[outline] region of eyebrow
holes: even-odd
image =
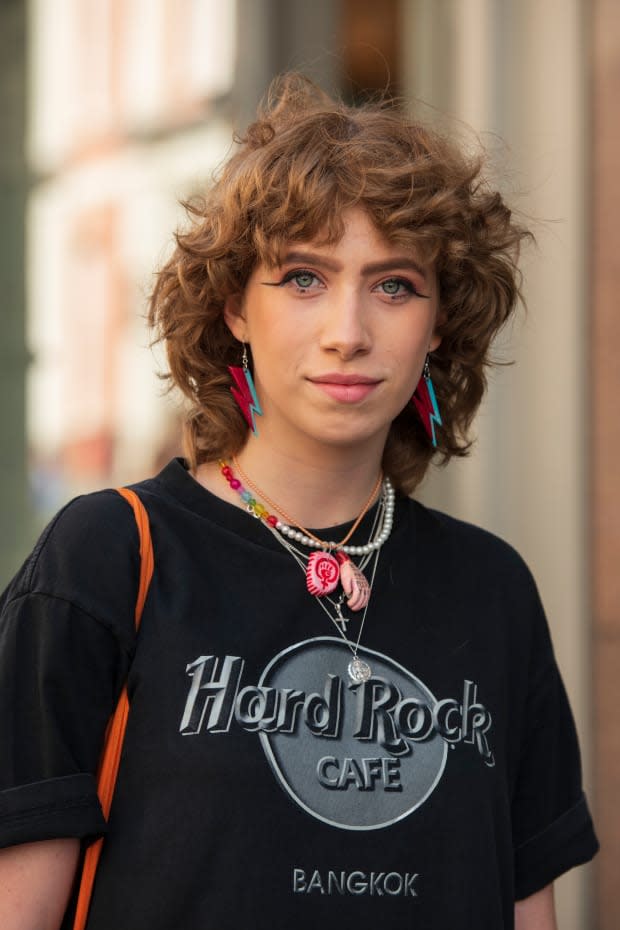
[[[367,263],[362,268],[362,275],[368,275],[405,268],[417,272],[426,282],[428,278],[427,269],[422,265],[408,256],[397,256],[383,261]],[[280,260],[280,266],[297,262],[312,264],[323,267],[336,273],[342,270],[342,265],[327,256],[307,251],[292,250],[286,253]]]

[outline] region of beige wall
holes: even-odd
[[[617,413],[620,390],[618,291],[620,287],[620,229],[618,223],[620,208],[620,121],[618,117],[618,102],[620,98],[620,6],[616,0],[596,0],[592,5],[592,115],[591,132],[593,155],[591,164],[592,202],[592,245],[591,288],[593,311],[591,325],[591,365],[592,457],[591,480],[593,511],[591,539],[592,586],[595,633],[594,643],[596,773],[598,824],[602,851],[597,871],[597,930],[616,930],[620,924],[620,901],[617,890],[620,855],[620,815],[617,807],[620,794],[620,729],[618,722],[620,691],[620,515],[620,418]]]
[[[586,173],[586,68],[581,5],[577,0],[505,0],[405,0],[408,90],[483,132],[483,142],[500,154],[499,174],[513,203],[532,218],[538,247],[527,251],[523,261],[528,311],[501,341],[496,354],[517,361],[513,367],[497,369],[476,427],[479,439],[473,457],[433,476],[423,491],[428,501],[501,534],[519,549],[534,571],[548,612],[558,658],[568,688],[581,737],[587,783],[591,783],[589,726],[591,709],[587,545],[587,459],[588,425],[585,392],[588,248],[584,212]],[[588,870],[580,869],[557,882],[558,915],[562,930],[589,928]],[[499,133],[509,150],[500,148],[497,138],[486,133]]]

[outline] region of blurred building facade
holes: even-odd
[[[180,449],[178,406],[164,397],[156,373],[164,361],[151,351],[143,316],[154,270],[172,245],[171,232],[184,217],[177,203],[202,187],[229,149],[232,131],[246,124],[273,74],[296,67],[353,101],[372,90],[402,95],[421,115],[467,137],[460,120],[472,126],[499,161],[498,178],[519,210],[532,220],[538,246],[523,256],[528,314],[497,346],[497,357],[517,363],[492,375],[473,457],[431,477],[422,493],[428,502],[498,532],[523,552],[539,582],[581,734],[587,785],[596,805],[604,850],[598,865],[560,880],[558,905],[562,930],[610,930],[620,925],[620,905],[614,901],[615,864],[620,860],[620,823],[612,807],[620,782],[620,739],[613,717],[620,694],[615,672],[620,655],[620,616],[617,452],[620,436],[612,402],[619,377],[612,350],[618,325],[612,302],[620,274],[611,221],[619,196],[615,167],[620,145],[612,111],[620,90],[620,24],[615,0],[315,0],[53,0],[30,0],[23,22],[28,31],[27,232],[23,259],[27,293],[28,399],[24,445],[28,451],[30,527],[16,547],[15,562],[49,514],[76,492],[143,478]],[[19,324],[11,353],[14,391],[27,363]],[[14,305],[20,306],[18,275]]]
[[[35,177],[28,214],[28,342],[35,359],[29,377],[28,434],[32,473],[41,508],[57,507],[58,497],[151,472],[158,457],[175,438],[175,408],[163,402],[155,374],[157,362],[148,349],[149,337],[142,321],[152,277],[181,218],[177,202],[205,185],[212,170],[230,145],[231,116],[229,103],[235,69],[235,4],[207,0],[179,4],[162,0],[119,2],[91,0],[31,0],[30,13],[32,102],[28,140],[29,161]]]

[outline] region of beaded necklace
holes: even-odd
[[[329,542],[322,540],[295,521],[263,492],[244,472],[237,458],[233,456],[232,461],[237,471],[249,487],[256,493],[271,507],[283,517],[286,523],[295,527],[302,533],[304,544],[308,545],[312,542],[325,549],[343,549],[345,545],[353,535],[373,502],[382,483],[382,474],[379,475],[370,495],[360,513],[345,537],[339,542]],[[305,543],[306,538],[310,541]]]
[[[392,484],[386,475],[383,479],[383,485],[386,495],[385,519],[380,531],[376,537],[363,546],[355,546],[344,544],[351,537],[351,531],[341,542],[321,540],[302,527],[295,529],[298,524],[289,525],[279,520],[277,516],[270,514],[266,507],[257,501],[252,492],[244,487],[241,481],[235,477],[229,465],[223,460],[219,460],[220,469],[232,489],[237,491],[252,513],[276,529],[283,535],[310,548],[322,549],[326,551],[341,551],[348,555],[365,555],[382,546],[392,532],[395,494]],[[377,486],[353,529],[355,529],[367,511],[376,494]],[[255,491],[269,503],[268,498],[259,490]],[[281,513],[272,501],[269,506]],[[250,485],[249,480],[245,477],[246,483]],[[241,474],[238,464],[236,469]]]
[[[224,460],[219,460],[220,470],[232,489],[237,492],[251,513],[265,522],[267,526],[291,540],[321,551],[312,552],[306,559],[306,585],[310,594],[320,597],[333,592],[340,582],[348,599],[347,604],[351,610],[359,610],[367,606],[370,594],[370,586],[361,569],[351,560],[350,555],[364,556],[379,550],[391,533],[394,510],[394,490],[388,478],[383,478],[384,498],[383,518],[374,537],[362,546],[349,546],[345,541],[351,538],[351,532],[340,542],[321,540],[301,527],[297,529],[281,522],[275,515],[271,514],[235,476],[232,469]],[[376,494],[376,487],[354,525],[358,526]],[[271,501],[270,506],[279,509]],[[249,483],[248,477],[244,475],[244,479]]]
[[[368,605],[377,567],[380,548],[388,537],[393,523],[394,491],[388,478],[383,479],[383,490],[375,517],[369,543],[360,547],[349,547],[344,544],[351,538],[352,531],[339,543],[324,542],[301,527],[288,534],[282,533],[282,528],[291,529],[283,524],[261,504],[234,474],[230,466],[225,461],[219,460],[220,470],[232,489],[236,491],[254,516],[262,520],[280,543],[291,555],[305,573],[307,588],[333,624],[353,656],[347,667],[349,676],[355,684],[371,678],[372,671],[369,664],[357,655],[366,618]],[[346,598],[348,607],[353,610],[363,609],[358,635],[353,643],[346,634],[348,619],[342,614],[342,606]],[[295,542],[308,546],[316,541],[329,551],[313,551],[309,557],[298,549]],[[352,528],[357,528],[375,496],[378,484]],[[374,557],[370,585],[361,570]],[[355,550],[355,554],[362,556],[359,567],[354,564],[345,549]],[[335,600],[328,596],[337,586],[340,580],[344,592]],[[233,460],[238,471],[250,487],[261,493],[242,471],[237,462]],[[337,616],[332,615],[324,600],[330,603]],[[271,506],[285,516],[272,501],[266,498]],[[336,567],[334,579],[332,569]]]

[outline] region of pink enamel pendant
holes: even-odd
[[[344,591],[348,598],[347,604],[350,609],[356,611],[361,609],[367,605],[370,595],[370,586],[364,574],[344,552],[338,552],[337,557],[340,567],[340,580]]]
[[[320,596],[333,592],[339,583],[340,573],[340,566],[335,557],[328,552],[316,551],[309,556],[306,572],[306,578],[307,588],[310,594]]]

